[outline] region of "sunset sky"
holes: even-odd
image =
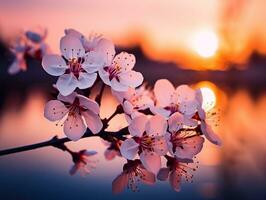
[[[48,0],[44,1],[24,0],[17,1],[13,0],[6,1],[0,0],[0,28],[2,36],[7,39],[15,35],[20,30],[33,28],[39,26],[46,27],[49,32],[47,40],[54,52],[58,52],[58,44],[64,29],[70,27],[75,28],[88,35],[92,31],[103,34],[111,39],[117,44],[123,46],[128,46],[140,44],[146,55],[156,60],[171,61],[178,63],[181,66],[197,69],[222,69],[226,68],[228,62],[234,62],[241,63],[245,61],[251,52],[255,49],[262,53],[266,53],[266,24],[264,23],[266,15],[263,9],[266,5],[266,1],[260,0],[249,1],[245,0],[204,0],[198,1],[190,0],[184,1],[166,0],[137,0],[133,1],[125,0],[115,0],[111,1],[97,0],[73,0],[58,1]]]

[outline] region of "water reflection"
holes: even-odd
[[[121,172],[124,160],[116,157],[113,161],[106,161],[103,156],[106,145],[98,138],[90,138],[75,142],[67,143],[67,146],[76,151],[83,149],[97,150],[99,162],[97,169],[87,177],[69,176],[68,171],[72,164],[71,157],[67,154],[57,149],[50,147],[3,157],[0,158],[0,194],[8,199],[27,198],[50,199],[58,199],[63,194],[59,193],[64,191],[64,199],[79,198],[88,198],[92,196],[99,199],[107,197],[115,199],[123,197],[127,199],[144,198],[164,199],[166,194],[171,199],[186,197],[186,199],[229,199],[233,198],[254,199],[254,194],[261,194],[255,199],[263,199],[265,192],[262,187],[266,182],[265,163],[266,148],[264,144],[266,137],[266,94],[260,96],[255,102],[246,90],[239,90],[230,95],[225,91],[209,82],[195,83],[195,87],[203,87],[211,89],[216,96],[216,103],[220,110],[220,122],[217,131],[222,138],[224,144],[222,148],[217,148],[206,140],[204,149],[198,157],[200,168],[195,175],[194,184],[184,184],[180,193],[173,192],[167,183],[159,182],[154,186],[141,186],[141,191],[136,194],[126,192],[120,196],[111,196],[111,181]],[[61,128],[43,118],[43,108],[47,98],[46,93],[40,89],[30,91],[20,109],[16,109],[18,99],[14,93],[7,96],[0,120],[0,149],[33,143],[49,139],[55,135],[64,136]],[[108,90],[101,111],[101,118],[106,117],[113,113],[117,103]],[[110,131],[126,126],[126,122],[122,114],[112,120]],[[11,193],[16,186],[16,194]],[[105,195],[100,191],[106,191]],[[53,193],[54,197],[48,196]],[[244,189],[249,186],[249,190]]]

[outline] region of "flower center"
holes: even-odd
[[[109,73],[109,79],[110,81],[115,78],[116,78],[119,83],[119,80],[118,75],[121,71],[121,66],[117,63],[116,63],[112,64],[112,65],[108,67],[104,67],[104,70]]]
[[[69,72],[73,73],[76,78],[80,78],[79,77],[80,72],[83,72],[84,71],[82,67],[82,64],[84,60],[83,58],[72,58],[72,59],[68,61],[69,68]]]
[[[151,137],[147,135],[144,135],[140,140],[140,146],[142,151],[146,150],[150,151],[154,151],[153,144],[154,146],[155,138],[153,137]]]

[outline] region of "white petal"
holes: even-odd
[[[170,173],[169,168],[161,168],[157,175],[157,177],[160,181],[164,181],[168,179],[169,173],[169,171]]]
[[[161,167],[161,160],[160,156],[159,156],[153,152],[147,152],[143,151],[140,155],[140,159],[144,167],[149,171],[155,174],[157,174]]]
[[[122,144],[120,148],[121,155],[125,158],[131,160],[133,160],[136,155],[138,152],[139,148],[139,144],[135,142],[136,141],[132,138],[128,138],[130,139],[126,139]]]
[[[145,130],[146,124],[148,122],[148,118],[144,115],[142,115],[133,119],[128,127],[130,134],[133,136],[141,137],[143,134]]]
[[[98,71],[98,70],[100,67],[104,67],[105,65],[105,61],[104,63],[103,57],[99,52],[93,51],[89,51],[91,52],[86,53],[85,58],[84,56],[85,60],[82,64],[82,68],[88,72],[88,73],[92,73]]]
[[[152,135],[161,136],[165,134],[166,132],[167,127],[167,123],[165,119],[165,118],[160,115],[156,115],[151,117],[146,125],[146,128],[145,128],[148,135]]]
[[[120,193],[124,190],[128,183],[128,178],[127,174],[123,173],[122,173],[116,177],[112,183],[112,192],[115,194]]]
[[[133,112],[133,108],[134,109],[132,104],[128,101],[125,101],[123,104],[123,108],[125,113],[129,115]]]
[[[201,129],[203,133],[208,140],[214,144],[221,146],[222,144],[222,142],[218,135],[212,130],[211,126],[210,126],[204,122],[202,120],[201,125]]]
[[[80,139],[84,134],[86,131],[86,127],[83,120],[79,114],[75,114],[73,115],[69,115],[64,123],[64,132],[67,137],[71,140],[76,141]]]
[[[126,52],[122,52],[115,56],[115,57],[113,61],[113,63],[114,63],[118,65],[123,69],[120,69],[124,72],[129,71],[134,67],[136,60],[134,55],[133,54],[129,54]]]
[[[55,76],[59,76],[65,73],[65,71],[68,67],[65,61],[61,56],[55,55],[46,55],[43,57],[42,64],[42,65],[45,71],[49,74]]]
[[[174,170],[170,172],[169,179],[170,184],[175,191],[179,192],[180,190],[181,174],[177,173],[179,172]]]
[[[99,72],[99,75],[103,82],[107,85],[111,86],[111,82],[109,78],[109,73],[104,70],[104,68],[100,68],[98,72]]]
[[[88,110],[89,111],[82,112],[82,116],[83,116],[86,122],[87,126],[91,131],[94,135],[95,134],[99,133],[102,129],[103,125],[101,120],[99,116],[100,115],[98,115],[93,112]]]
[[[183,141],[182,142],[182,149],[181,147],[177,147],[175,151],[175,155],[177,158],[186,159],[191,159],[201,151],[203,146],[204,140],[204,138],[199,136],[193,136],[195,137],[188,138]]]
[[[60,93],[64,96],[70,95],[76,88],[78,85],[78,81],[75,76],[71,73],[69,74],[65,74],[59,77],[57,81],[56,86]]]
[[[82,95],[77,95],[77,96],[79,99],[80,106],[84,107],[89,110],[93,111],[95,114],[99,114],[100,110],[98,103],[93,100],[90,99]]]
[[[85,55],[85,51],[83,47],[82,43],[78,38],[71,35],[67,35],[63,37],[62,37],[60,41],[60,49],[62,54],[65,58],[69,60],[74,58],[78,58],[83,56]]]
[[[68,112],[68,110],[65,105],[61,102],[57,100],[52,100],[48,102],[47,102],[44,109],[44,114],[45,118],[46,118],[51,121],[56,121],[62,119]]]
[[[167,80],[165,79],[161,79],[156,82],[154,88],[154,93],[157,101],[157,105],[163,107],[169,106],[170,102],[171,104],[172,95],[174,94],[175,90],[174,86]]]
[[[171,113],[170,111],[165,109],[161,107],[153,106],[152,107],[151,105],[150,110],[153,114],[158,114],[164,116],[162,117],[168,118]]]
[[[119,83],[115,77],[114,79],[112,79],[110,83],[111,83],[110,87],[111,86],[113,90],[118,91],[123,91],[121,92],[126,91],[127,91],[129,87],[128,86],[123,84],[120,82]]]
[[[120,74],[119,77],[120,82],[121,84],[126,85],[130,87],[135,88],[141,85],[144,79],[142,74],[139,72],[132,71],[128,71],[128,72]]]
[[[97,74],[95,73],[90,74],[85,72],[81,72],[79,73],[78,82],[78,86],[80,89],[84,89],[88,88],[92,86],[96,80],[97,76]]]

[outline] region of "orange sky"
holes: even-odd
[[[124,46],[140,43],[146,54],[150,57],[157,60],[173,61],[178,63],[185,67],[197,69],[224,69],[226,61],[239,62],[243,62],[254,48],[262,52],[266,52],[266,25],[264,21],[266,15],[263,9],[266,5],[265,1],[261,0],[248,1],[242,0],[203,0],[199,1],[189,0],[159,0],[155,1],[151,0],[137,0],[133,1],[125,0],[117,0],[109,1],[99,0],[95,1],[91,0],[65,0],[65,2],[49,0],[44,1],[28,0],[22,0],[18,1],[12,0],[6,1],[0,0],[0,23],[1,33],[5,38],[15,34],[19,29],[35,27],[41,25],[49,30],[48,42],[51,46],[53,51],[58,51],[58,42],[60,37],[63,33],[64,28],[68,27],[72,27],[77,29],[88,35],[92,31],[101,33],[110,38],[117,44]],[[217,36],[219,40],[219,45],[215,55],[209,58],[204,58],[200,56],[190,44],[193,36],[203,30],[212,30]]]

